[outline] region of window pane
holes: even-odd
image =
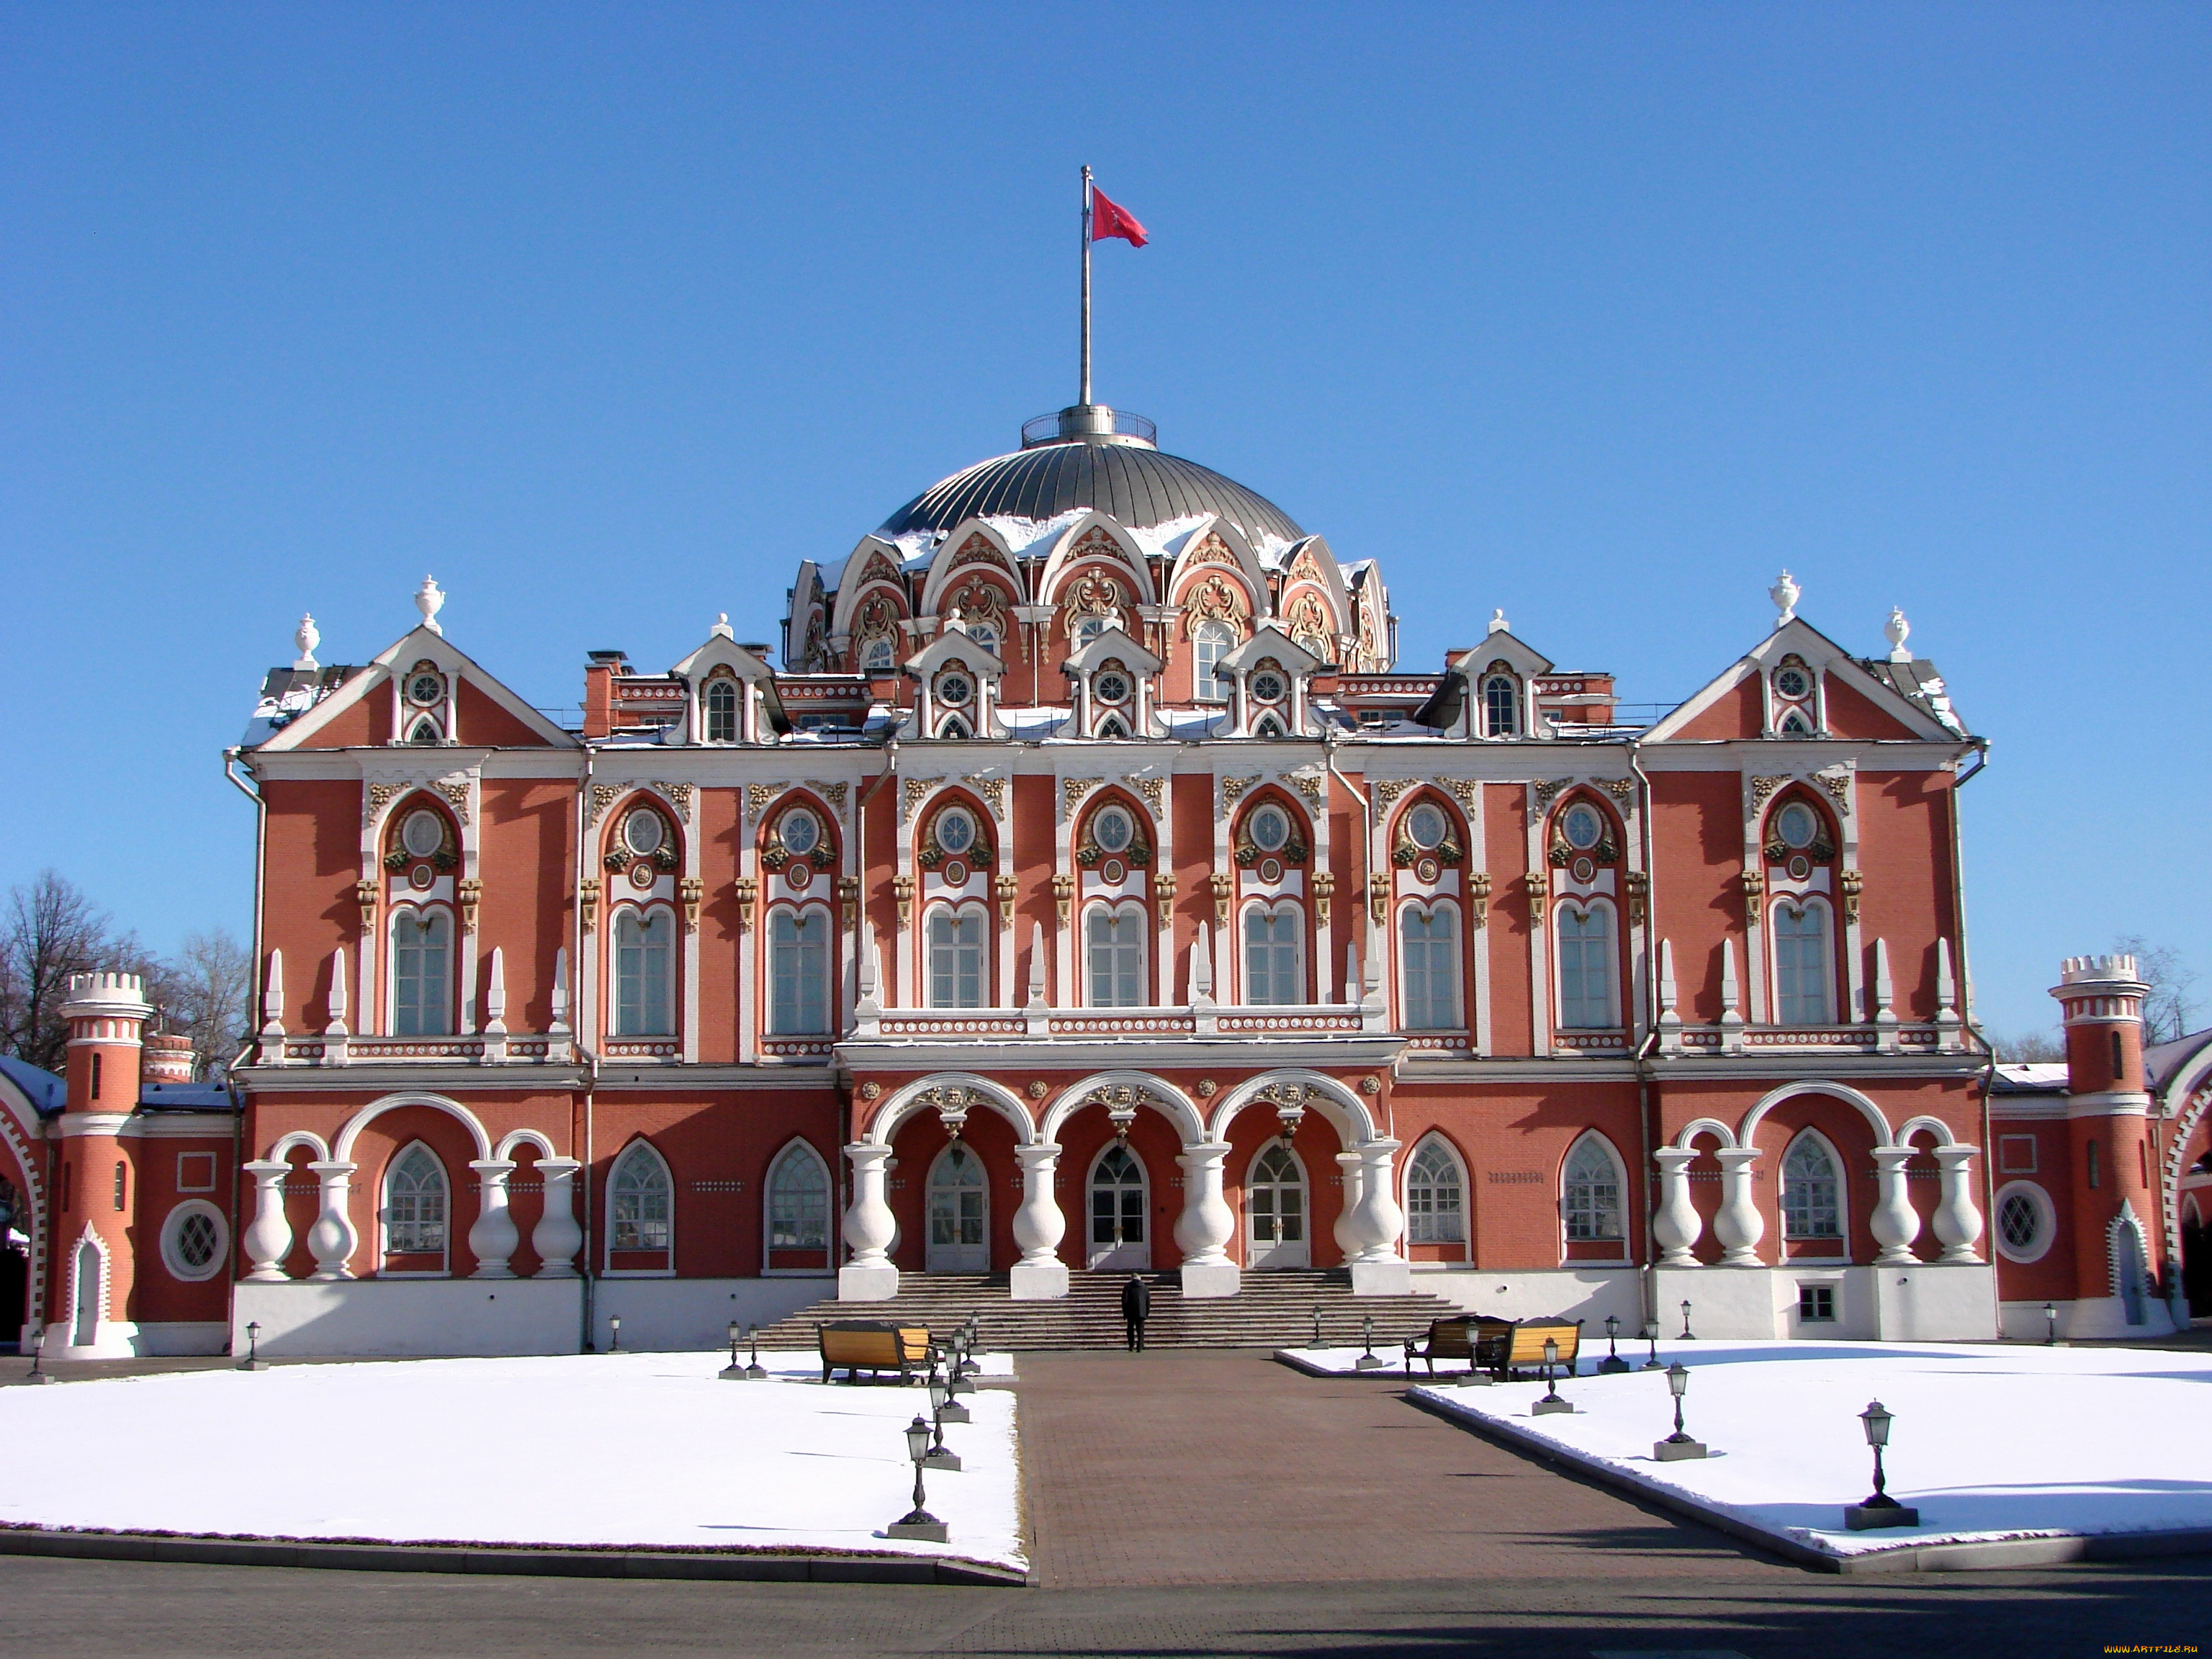
[[[1559,952],[1560,1023],[1565,1029],[1606,1029],[1614,1024],[1611,993],[1612,959],[1609,913],[1601,908],[1582,912],[1564,906],[1558,914],[1557,935]]]
[[[1572,1152],[1565,1171],[1563,1200],[1569,1240],[1612,1240],[1622,1237],[1620,1182],[1614,1162],[1600,1146],[1586,1139]]]
[[[770,1243],[773,1249],[826,1249],[828,1241],[828,1177],[819,1160],[802,1149],[793,1148],[778,1161],[770,1182]]]
[[[1839,1182],[1832,1158],[1820,1142],[1808,1135],[1799,1137],[1786,1153],[1783,1168],[1783,1205],[1786,1238],[1833,1238],[1840,1237]]]

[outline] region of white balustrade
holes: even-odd
[[[573,1278],[579,1274],[574,1261],[583,1243],[582,1231],[574,1212],[574,1178],[581,1165],[578,1159],[568,1158],[539,1158],[535,1166],[544,1182],[544,1200],[540,1218],[533,1229],[531,1243],[540,1261],[537,1278]]]
[[[515,1277],[508,1263],[520,1240],[509,1204],[508,1181],[516,1165],[511,1159],[479,1159],[469,1164],[479,1177],[479,1213],[468,1235],[468,1245],[478,1262],[472,1277],[478,1279],[505,1279]]]
[[[1176,1161],[1184,1171],[1185,1202],[1173,1232],[1182,1254],[1182,1292],[1187,1299],[1234,1295],[1241,1285],[1241,1273],[1224,1249],[1234,1233],[1235,1218],[1223,1194],[1224,1163],[1231,1148],[1228,1143],[1200,1142],[1187,1146]]]
[[[1014,1300],[1049,1299],[1066,1296],[1069,1285],[1068,1268],[1056,1254],[1066,1231],[1066,1220],[1056,1200],[1054,1183],[1060,1147],[1048,1141],[1016,1146],[1015,1152],[1023,1170],[1024,1197],[1012,1223],[1012,1237],[1023,1255],[1009,1272],[1010,1292]]]
[[[253,1219],[245,1231],[243,1242],[252,1267],[246,1278],[253,1282],[283,1282],[288,1278],[283,1264],[293,1246],[293,1232],[285,1212],[283,1182],[290,1170],[287,1163],[273,1160],[252,1160],[241,1166],[255,1182]]]
[[[348,1211],[350,1179],[358,1166],[350,1161],[314,1161],[307,1166],[320,1181],[319,1213],[307,1237],[317,1267],[309,1278],[319,1282],[354,1279],[349,1262],[359,1240]]]
[[[1969,1144],[1937,1147],[1935,1152],[1941,1172],[1942,1198],[1932,1218],[1935,1235],[1942,1246],[1941,1260],[1947,1262],[1978,1263],[1981,1260],[1974,1247],[1983,1230],[1984,1219],[1974,1202],[1971,1165],[1980,1149]]]
[[[1730,1267],[1761,1267],[1757,1250],[1765,1226],[1753,1194],[1753,1166],[1759,1155],[1757,1148],[1722,1149],[1717,1155],[1722,1167],[1723,1200],[1714,1222],[1714,1235],[1724,1249],[1721,1265]]]
[[[1694,1267],[1701,1265],[1693,1252],[1703,1234],[1703,1223],[1691,1195],[1687,1167],[1698,1155],[1693,1148],[1668,1147],[1656,1150],[1653,1155],[1660,1171],[1661,1200],[1653,1222],[1654,1236],[1662,1252],[1659,1265],[1673,1267]]]

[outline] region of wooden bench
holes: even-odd
[[[1499,1382],[1508,1381],[1515,1373],[1539,1371],[1545,1363],[1544,1345],[1547,1340],[1557,1344],[1557,1362],[1567,1377],[1574,1376],[1581,1333],[1582,1321],[1533,1320],[1516,1322],[1507,1328],[1510,1340],[1493,1374]]]
[[[1495,1370],[1506,1352],[1508,1337],[1512,1327],[1509,1322],[1474,1316],[1462,1316],[1433,1321],[1425,1338],[1407,1340],[1404,1345],[1407,1371],[1417,1358],[1425,1362],[1432,1376],[1438,1359],[1466,1361],[1470,1370]]]
[[[835,1370],[845,1370],[848,1382],[856,1382],[864,1370],[874,1379],[886,1371],[896,1370],[902,1384],[911,1381],[915,1368],[927,1368],[934,1354],[927,1328],[877,1321],[842,1321],[817,1324],[817,1340],[824,1383],[830,1382]]]

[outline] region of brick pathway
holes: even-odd
[[[1559,1577],[1562,1573],[1694,1582],[1802,1574],[1708,1530],[1572,1480],[1424,1413],[1398,1396],[1403,1382],[1307,1377],[1255,1352],[1167,1352],[1023,1355],[1018,1383],[1028,1520],[1040,1583],[1051,1589]]]

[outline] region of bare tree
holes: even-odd
[[[229,1065],[243,1047],[249,1033],[247,1018],[252,975],[250,956],[246,947],[225,929],[187,934],[174,956],[160,963],[156,975],[149,981],[149,1000],[155,1002],[166,1030],[191,1039],[195,1077],[205,1078],[212,1066]]]
[[[2000,1060],[2008,1063],[2042,1063],[2062,1062],[2067,1058],[2061,1035],[2050,1030],[2012,1034],[1991,1033],[1990,1038]]]
[[[2179,951],[2168,945],[2152,946],[2142,934],[2131,934],[2115,939],[2113,948],[2116,953],[2133,955],[2136,958],[2138,976],[2151,988],[2143,1002],[2144,1040],[2147,1044],[2172,1041],[2187,1033],[2197,1004],[2190,994],[2198,977]]]
[[[143,956],[135,939],[118,939],[106,915],[58,872],[49,869],[11,890],[0,921],[0,1050],[49,1071],[60,1072],[65,1056],[69,1029],[60,1012],[70,975],[127,966],[115,958],[120,954]]]

